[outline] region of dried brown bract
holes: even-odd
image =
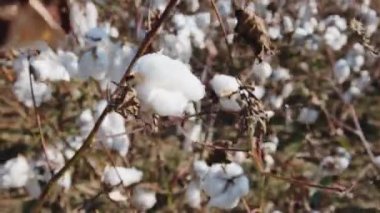
[[[369,36],[366,32],[365,26],[364,28],[363,23],[356,19],[352,19],[350,22],[350,30],[355,33],[356,37],[359,39],[361,44],[368,50],[372,53],[376,55],[379,55],[379,49],[372,45],[370,39],[370,34]]]
[[[109,101],[111,106],[113,110],[121,115],[125,118],[127,118],[132,115],[132,116],[137,117],[140,107],[140,105],[136,95],[136,91],[130,86],[128,84],[126,85],[118,85],[118,87],[113,95],[111,96]]]
[[[243,85],[241,85],[238,91],[234,93],[230,94],[230,96],[231,96],[237,93],[240,95],[240,99],[237,99],[237,100],[242,109],[241,112],[241,118],[242,118],[241,122],[242,130],[251,130],[247,132],[255,132],[255,129],[257,125],[257,122],[260,126],[262,130],[265,134],[266,130],[267,115],[265,112],[263,103],[253,94],[254,88],[254,87]]]
[[[265,55],[270,55],[274,53],[274,49],[271,42],[266,29],[263,19],[253,13],[250,13],[242,9],[238,9],[234,12],[237,19],[237,24],[235,28],[235,33],[237,33],[237,38],[243,40],[251,46],[256,56],[259,59],[260,63]]]

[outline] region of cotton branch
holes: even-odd
[[[37,203],[33,208],[32,212],[40,212],[41,209],[50,192],[52,189],[67,170],[77,162],[91,146],[94,140],[94,137],[106,115],[110,112],[112,108],[109,103],[100,115],[95,124],[93,128],[85,140],[82,145],[75,154],[65,165],[61,170],[52,177],[46,186],[41,194],[39,199]],[[160,27],[168,17],[176,5],[178,0],[171,0],[168,4],[166,8],[160,17],[156,22],[152,28],[147,34],[139,47],[139,49],[130,63],[121,80],[119,83],[122,86],[132,69],[133,66],[136,62],[139,57],[144,54],[144,53],[153,40],[154,37],[158,31]],[[119,90],[124,88],[122,87],[118,87],[115,92],[115,94]]]

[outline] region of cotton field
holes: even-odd
[[[0,208],[6,212],[290,212],[380,212],[380,2],[376,0],[346,0],[328,1],[306,0],[70,0],[2,0],[0,4],[0,189]]]

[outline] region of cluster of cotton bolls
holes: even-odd
[[[51,91],[48,81],[70,81],[70,79],[80,79],[84,80],[92,78],[100,82],[101,88],[104,90],[108,88],[113,89],[114,85],[110,81],[119,81],[126,68],[136,51],[136,47],[129,43],[114,42],[110,39],[118,36],[118,31],[107,23],[98,24],[98,13],[96,7],[91,1],[87,1],[83,7],[77,3],[72,3],[72,15],[71,19],[76,40],[79,42],[79,46],[70,51],[61,50],[53,51],[46,44],[39,42],[32,46],[40,53],[31,55],[23,52],[14,62],[14,69],[17,73],[17,80],[14,85],[14,92],[19,100],[29,107],[33,106],[29,82],[29,71],[33,74],[32,83],[37,106],[51,99]]]
[[[59,150],[49,146],[46,150],[46,156],[41,154],[40,158],[35,160],[31,159],[28,159],[22,155],[10,159],[0,166],[0,188],[4,189],[15,188],[24,188],[30,197],[34,198],[38,198],[41,193],[41,187],[40,183],[43,182],[45,183],[49,181],[51,177],[51,172],[57,172],[63,166],[65,162],[63,154]],[[58,183],[66,192],[71,186],[71,172],[68,171],[59,179]],[[50,171],[51,168],[54,171]]]
[[[249,180],[244,174],[244,172],[241,166],[235,163],[221,164],[223,163],[216,163],[209,166],[205,161],[195,161],[193,166],[196,176],[188,186],[185,196],[186,196],[186,203],[193,208],[201,208],[202,196],[201,198],[202,191],[210,198],[207,204],[208,207],[215,207],[228,210],[236,207],[242,197],[248,194],[249,188]]]
[[[202,50],[205,46],[206,32],[210,24],[211,18],[211,14],[208,12],[200,12],[192,15],[186,15],[178,13],[173,16],[172,21],[176,33],[163,33],[160,35],[160,39],[157,44],[158,48],[162,50],[164,54],[169,56],[175,59],[178,59],[188,64],[193,52],[193,46]]]

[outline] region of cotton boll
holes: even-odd
[[[205,175],[206,175],[210,168],[205,161],[203,161],[197,160],[199,161],[194,161],[193,166],[195,172],[198,176],[199,178],[203,179]]]
[[[127,154],[129,147],[130,142],[128,137],[126,134],[126,130],[124,121],[124,117],[120,115],[121,114],[114,112],[112,112],[107,114],[99,128],[98,135],[97,135],[100,142],[106,147],[112,150],[113,150],[117,151],[120,155],[124,157]]]
[[[283,87],[281,94],[282,97],[284,98],[288,98],[290,96],[294,89],[294,86],[292,82],[287,82],[289,83],[286,83]]]
[[[357,43],[355,43],[348,53],[345,58],[353,71],[357,72],[360,71],[365,62],[365,58],[364,56],[365,52],[364,48],[361,44]]]
[[[332,49],[336,51],[341,49],[347,42],[347,35],[340,32],[338,28],[334,26],[331,26],[327,28],[324,35],[324,39],[327,45],[329,45]]]
[[[108,70],[109,62],[108,53],[109,55],[108,49],[104,46],[100,46],[100,45],[95,48],[85,52],[80,58],[79,63],[79,68],[80,72],[79,73],[80,77],[84,78],[85,79],[91,77],[92,77],[97,80],[101,80],[105,78],[106,75]]]
[[[101,180],[106,184],[111,186],[115,186],[122,182],[123,186],[127,187],[128,186],[141,181],[143,173],[139,170],[133,167],[131,168],[120,167],[106,166],[103,173]]]
[[[223,193],[216,196],[212,196],[208,203],[208,207],[215,207],[228,210],[236,207],[241,197],[246,195],[247,193],[248,195],[249,187],[249,183],[248,178],[244,176],[240,176],[233,179],[232,183],[226,183],[228,184],[226,189]]]
[[[0,166],[0,188],[17,188],[25,186],[31,176],[32,171],[29,164],[28,163],[26,158],[21,155],[20,155],[15,158],[9,159],[11,160],[6,161],[6,163]]]
[[[350,68],[348,62],[344,59],[340,59],[335,63],[334,68],[334,76],[337,82],[341,84],[342,83],[347,80],[350,75]]]
[[[148,84],[153,87],[160,87],[163,89],[178,91],[182,93],[187,98],[192,101],[197,101],[201,99],[205,95],[205,91],[204,87],[198,78],[193,75],[188,67],[180,61],[172,59],[159,53],[151,53],[153,54],[148,54],[141,57],[139,59],[136,63],[133,69],[134,72],[137,76],[141,76],[143,82]]]
[[[119,202],[123,202],[127,201],[127,197],[122,194],[119,190],[115,190],[111,191],[109,194],[108,192],[108,197],[113,201]]]
[[[318,118],[319,114],[320,113],[316,110],[311,108],[303,107],[297,119],[297,121],[303,124],[311,124],[315,123]]]
[[[144,55],[139,59],[133,69],[133,73],[136,77],[137,84],[136,89],[137,95],[142,104],[145,109],[153,109],[158,114],[164,116],[182,116],[189,101],[199,101],[205,94],[205,89],[201,82],[193,75],[188,67],[180,61],[172,59],[159,53],[154,53],[152,54]]]
[[[71,2],[70,6],[70,16],[71,24],[73,31],[77,36],[80,43],[83,46],[84,42],[83,36],[91,29],[96,27],[97,26],[98,16],[98,12],[95,5],[90,1],[86,1],[84,7],[77,2]]]
[[[230,95],[238,91],[240,86],[237,79],[231,76],[225,75],[220,75],[218,74],[213,77],[210,82],[211,87],[219,98],[219,101],[222,107],[222,109],[229,111],[240,111],[241,107],[240,106],[236,100],[237,99],[239,95],[238,94],[231,96]]]
[[[338,147],[336,151],[336,154],[331,156],[327,156],[323,158],[320,164],[320,168],[322,176],[331,176],[338,175],[345,171],[348,167],[350,163],[351,159],[351,155],[344,148],[340,147]]]
[[[290,80],[291,77],[288,69],[281,67],[277,67],[279,68],[274,69],[272,75],[271,74],[271,79],[274,81],[283,81]]]
[[[200,184],[195,181],[191,181],[188,186],[185,193],[185,200],[188,205],[192,208],[200,208],[201,206],[201,190],[199,185]]]
[[[65,68],[69,74],[71,78],[79,76],[78,75],[78,59],[77,55],[72,52],[68,51],[65,51],[59,50],[57,52],[58,59],[60,62]]]
[[[238,205],[239,201],[240,198],[236,196],[231,195],[231,194],[224,193],[218,196],[212,197],[209,201],[207,205],[209,207],[215,207],[220,209],[229,210],[234,208]]]
[[[283,104],[284,99],[283,98],[282,96],[271,95],[270,97],[269,95],[269,102],[271,106],[275,109],[280,109]]]
[[[201,187],[208,196],[212,197],[216,196],[220,194],[225,190],[226,184],[227,179],[223,179],[224,173],[225,174],[223,169],[222,164],[213,164],[210,168],[207,174],[201,181]]]
[[[234,163],[231,163],[227,164],[224,168],[224,173],[225,173],[224,177],[228,179],[230,179],[232,178],[243,174],[243,170],[241,166],[238,164]]]
[[[30,85],[29,73],[23,73],[23,74],[19,76],[17,80],[14,84],[13,87],[13,91],[15,94],[18,100],[28,107],[33,107],[33,102]],[[34,81],[34,78],[32,78],[32,82],[34,94],[36,105],[37,107],[41,105],[43,102],[48,102],[51,98],[51,94],[52,92],[48,85],[42,82],[38,82]]]
[[[279,39],[281,39],[282,35],[281,36],[280,26],[278,25],[274,26],[272,26],[268,28],[268,34],[270,38],[274,40]]]
[[[234,77],[222,74],[217,74],[211,79],[210,84],[215,93],[219,96],[217,97],[224,97],[229,95],[239,90],[239,85],[238,80]]]
[[[140,210],[144,211],[150,209],[155,205],[157,201],[155,192],[149,189],[147,189],[141,186],[136,186],[133,191],[133,194],[131,199],[132,205],[139,209]]]
[[[293,22],[291,17],[286,15],[286,16],[283,17],[283,29],[285,33],[290,33],[294,31],[294,27]]]
[[[265,82],[267,78],[269,78],[270,77],[272,73],[272,69],[269,63],[264,61],[260,63],[255,63],[253,67],[253,72],[254,76],[258,79],[259,82]]]
[[[38,56],[32,57],[31,56],[30,63],[30,64],[33,68],[34,73],[38,78],[38,80],[43,80],[41,81],[50,80],[54,81],[61,80],[68,81],[70,80],[70,76],[66,69],[65,68],[60,62],[58,57],[52,50],[48,49],[39,54]]]
[[[211,22],[211,16],[210,12],[202,12],[195,14],[195,22],[197,26],[201,29],[206,29],[210,26]]]
[[[143,102],[149,104],[154,111],[159,115],[164,116],[175,116],[179,117],[183,116],[183,113],[186,108],[188,101],[188,100],[182,93],[178,92],[172,92],[164,89],[156,88],[151,90],[149,94],[147,102],[143,101]],[[138,88],[136,88],[137,94],[141,91],[138,86]]]
[[[264,97],[266,91],[264,87],[262,86],[255,86],[255,90],[253,91],[253,95],[254,94],[256,98],[261,99]]]

